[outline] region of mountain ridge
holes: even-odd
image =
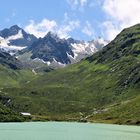
[[[55,34],[51,32],[49,32],[42,38],[37,38],[33,35],[29,33],[26,33],[23,29],[16,25],[14,25],[9,28],[0,31],[0,48],[4,50],[12,55],[14,55],[22,61],[22,54],[25,59],[24,54],[30,53],[31,54],[26,62],[27,64],[29,59],[30,59],[33,64],[35,58],[36,62],[38,59],[40,63],[46,63],[46,65],[50,65],[48,64],[55,65],[57,67],[62,65],[63,66],[67,64],[75,63],[86,57],[91,55],[100,49],[105,45],[106,45],[107,41],[100,41],[100,39],[98,39],[94,41],[87,42],[76,40],[72,38],[65,39],[61,39]]]
[[[43,38],[39,38],[38,41],[34,42],[31,46],[30,48],[24,49],[20,52],[21,55],[25,53],[27,53],[31,52],[32,54],[31,59],[37,59],[37,58],[47,63],[47,62],[52,63],[56,61],[57,62],[62,64],[68,64],[77,62],[86,57],[91,55],[103,47],[106,43],[105,41],[101,41],[99,40],[87,42],[76,40],[75,40],[72,38],[64,39],[60,39],[57,35],[50,32],[48,32],[48,34]],[[96,47],[97,45],[97,49]]]

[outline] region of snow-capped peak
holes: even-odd
[[[88,56],[92,55],[106,45],[107,45],[108,42],[106,41],[102,38],[98,38],[97,40],[93,40],[88,42],[81,41],[81,42],[70,43],[72,44],[70,45],[73,53],[74,53],[74,57],[73,57],[69,54],[67,52],[67,55],[73,64],[73,62],[75,62],[79,61],[84,58]]]

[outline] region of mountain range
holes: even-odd
[[[60,66],[64,66],[67,64],[75,63],[86,57],[91,55],[101,49],[101,48],[107,44],[107,41],[106,41],[101,38],[88,42],[75,40],[71,38],[65,39],[61,39],[55,34],[51,32],[48,32],[46,36],[42,38],[36,38],[34,35],[27,33],[21,28],[16,25],[15,25],[7,29],[3,29],[5,30],[0,31],[0,46],[2,50],[7,52],[11,54],[11,55],[15,55],[19,60],[28,63],[33,62],[37,62],[44,63],[49,66],[50,65]]]
[[[6,108],[2,107],[3,110],[9,109],[11,112],[27,112],[31,113],[30,119],[35,120],[39,120],[80,121],[103,122],[107,123],[128,124],[140,124],[140,83],[140,24],[124,29],[117,37],[104,47],[92,55],[87,57],[76,63],[63,68],[45,72],[38,72],[19,66],[19,68],[12,67],[10,64],[16,62],[22,63],[13,56],[11,56],[2,50],[1,51],[7,58],[0,62],[0,101]],[[53,58],[58,62],[65,64],[69,64],[69,54],[73,59],[76,53],[66,45],[72,42],[71,48],[79,45],[80,47],[81,42],[70,39],[59,39],[56,35],[49,33],[43,38],[37,39],[32,45],[18,52],[18,56],[30,54],[31,59],[40,59],[46,62],[52,62]],[[57,49],[62,45],[64,52]],[[22,117],[18,114],[14,114],[15,118]],[[51,55],[42,54],[44,51]],[[59,53],[63,55],[63,57],[59,57]]]

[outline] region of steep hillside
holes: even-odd
[[[14,57],[10,55],[10,54],[5,52],[1,50],[0,51],[0,64],[11,68],[14,69],[18,69],[22,67],[22,64],[18,61],[20,60],[18,60]]]
[[[123,102],[121,102],[117,104],[113,104],[112,106],[107,106],[109,107],[105,109],[107,110],[101,113],[94,112],[88,119],[92,121],[96,121],[98,120],[100,122],[112,123],[125,124],[135,124],[140,125],[140,109],[139,111],[140,105],[140,96],[137,96],[136,98],[129,100],[127,100]]]
[[[31,81],[32,80],[37,77],[31,70],[24,70],[22,69],[23,67],[21,63],[14,57],[7,53],[0,50],[0,122],[23,121],[26,119],[22,116],[21,116],[19,112],[18,113],[7,107],[10,102],[11,102],[11,98],[7,97],[7,95],[8,93],[1,91],[5,88],[9,88],[13,87],[17,88],[26,83]]]
[[[23,116],[22,116],[18,113],[11,111],[11,110],[0,103],[0,122],[21,122],[25,120]]]
[[[13,99],[9,97],[7,92],[3,92],[4,89],[7,88],[20,88],[21,86],[22,85],[29,82],[37,77],[32,71],[28,70],[15,69],[15,67],[10,68],[6,66],[0,64],[0,122],[7,122],[26,121],[24,120],[28,118],[24,118],[20,113],[21,112],[14,110],[13,112],[13,108],[8,108],[9,104],[11,104],[12,100]]]

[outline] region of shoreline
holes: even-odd
[[[88,119],[86,120],[82,120],[74,118],[69,119],[71,118],[64,119],[56,118],[50,118],[52,119],[48,118],[41,118],[44,116],[38,116],[40,117],[36,118],[33,119],[31,115],[30,117],[31,117],[30,119],[24,116],[25,120],[23,121],[0,121],[0,123],[25,123],[34,122],[32,123],[41,122],[60,122],[75,123],[84,123],[99,124],[104,124],[113,125],[117,125],[122,126],[120,125],[131,126],[140,126],[140,123],[136,124],[135,122],[133,123],[126,123],[118,122],[115,120],[116,121],[112,120],[100,120],[102,119],[96,120],[92,120]],[[33,117],[36,117],[35,114]]]

